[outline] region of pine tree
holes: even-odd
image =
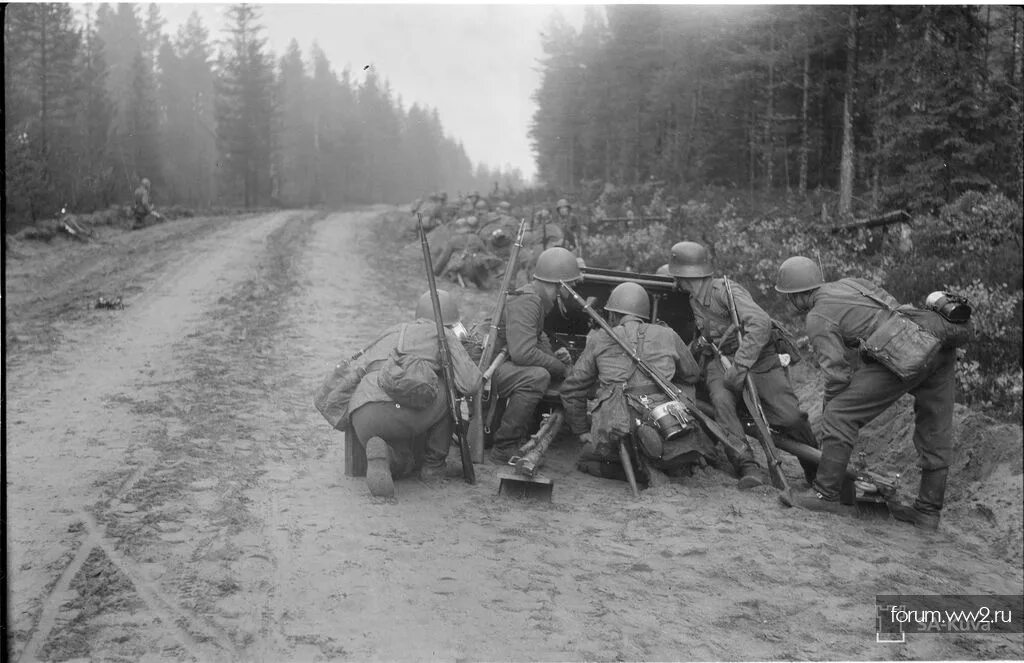
[[[272,160],[274,111],[273,100],[273,86],[274,82],[272,61],[265,51],[265,39],[262,34],[258,11],[250,5],[240,4],[228,8],[227,15],[231,24],[226,30],[229,35],[225,49],[220,54],[218,69],[217,134],[218,144],[223,160],[226,191],[231,195],[239,197],[246,208],[270,201],[271,181],[270,165]]]

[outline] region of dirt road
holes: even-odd
[[[544,471],[555,483],[553,504],[498,497],[494,466],[479,465],[474,487],[457,480],[435,489],[413,480],[399,482],[397,500],[370,498],[363,480],[343,476],[341,441],[311,406],[312,391],[334,361],[386,325],[405,319],[425,286],[416,251],[373,241],[374,210],[345,213],[284,212],[250,217],[182,220],[131,233],[109,232],[95,245],[23,246],[5,264],[7,527],[10,626],[8,648],[14,660],[213,661],[452,660],[1024,659],[1024,635],[912,635],[904,645],[875,643],[875,594],[1020,594],[1023,582],[1019,528],[971,529],[968,501],[933,535],[883,521],[846,519],[781,509],[769,488],[740,493],[723,473],[709,472],[630,497],[625,484],[586,476],[573,470],[574,447],[566,441],[554,447]],[[460,295],[467,318],[489,306],[489,295],[464,290]],[[97,296],[124,296],[124,310],[94,309]],[[1001,471],[1019,502],[1020,470],[1011,463]],[[993,523],[1020,514],[990,501]],[[797,483],[800,469],[790,461],[786,470]]]

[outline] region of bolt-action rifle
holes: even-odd
[[[526,227],[526,218],[520,220],[515,243],[512,247],[501,285],[491,316],[489,329],[484,341],[478,367],[483,372],[491,365],[497,341],[498,328],[501,323],[507,297],[518,269],[519,253],[523,244]],[[489,380],[485,380],[473,398],[471,415],[468,434],[470,451],[474,462],[483,462],[483,455],[485,428],[483,403],[485,394],[489,394]]]
[[[791,489],[781,470],[781,462],[765,415],[752,377],[747,370],[745,377],[745,382],[743,392],[743,399],[752,417],[759,433],[759,439],[765,454],[771,479],[774,486],[780,490],[783,503],[787,506],[792,506],[793,502]],[[742,345],[743,335],[731,283],[727,276],[723,278],[726,289],[729,308],[738,342]]]
[[[720,426],[716,421],[702,412],[693,400],[648,364],[614,332],[609,323],[594,310],[588,301],[583,299],[568,283],[562,280],[561,284],[577,303],[619,346],[636,365],[640,371],[653,381],[666,396],[682,403],[691,415],[700,422],[710,435],[738,454],[746,452],[746,443],[736,435]]]
[[[469,446],[463,427],[461,408],[456,395],[453,362],[442,318],[441,310],[428,242],[421,215],[417,212],[417,226],[423,252],[437,334],[441,367],[446,388],[449,411],[454,423],[455,432],[459,445],[464,478],[467,483],[474,484],[476,480]]]

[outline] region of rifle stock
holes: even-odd
[[[561,284],[586,313],[609,335],[638,367],[641,372],[654,381],[661,391],[670,398],[678,400],[684,404],[689,412],[706,428],[709,433],[723,444],[737,453],[743,453],[746,449],[746,442],[718,425],[716,421],[702,412],[695,402],[638,356],[635,351],[631,348],[615,334],[612,328],[592,307],[588,300],[584,300],[568,283],[562,280]]]
[[[510,251],[509,260],[504,273],[500,290],[491,317],[491,323],[483,344],[482,352],[478,366],[482,372],[490,367],[497,340],[497,335],[507,295],[518,267],[518,257],[523,243],[526,227],[526,218],[520,220],[515,243]],[[484,436],[485,436],[483,398],[487,382],[491,376],[487,376],[473,398],[471,416],[468,433],[470,452],[474,462],[483,462]]]
[[[455,389],[454,369],[450,349],[445,331],[429,247],[421,216],[417,211],[417,225],[422,247],[436,326],[440,359],[447,395],[450,414],[454,422],[455,433],[459,444],[464,479],[467,483],[474,484],[476,480],[469,446],[463,426],[462,416]]]
[[[788,507],[793,505],[791,488],[781,470],[781,462],[766,417],[762,408],[757,390],[749,371],[745,375],[743,399],[754,420],[759,433],[759,440],[764,451],[769,468],[769,473],[774,486],[782,492],[784,502]],[[732,324],[730,328],[734,327],[738,343],[742,344],[743,336],[731,284],[727,276],[723,278],[726,289]]]

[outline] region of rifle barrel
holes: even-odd
[[[453,363],[443,322],[430,251],[421,215],[417,212],[417,222],[424,259],[437,333],[440,359],[447,395],[449,410],[454,423],[455,433],[459,443],[464,478],[467,483],[474,484],[476,479],[469,445],[463,429],[461,411],[457,399]]]

